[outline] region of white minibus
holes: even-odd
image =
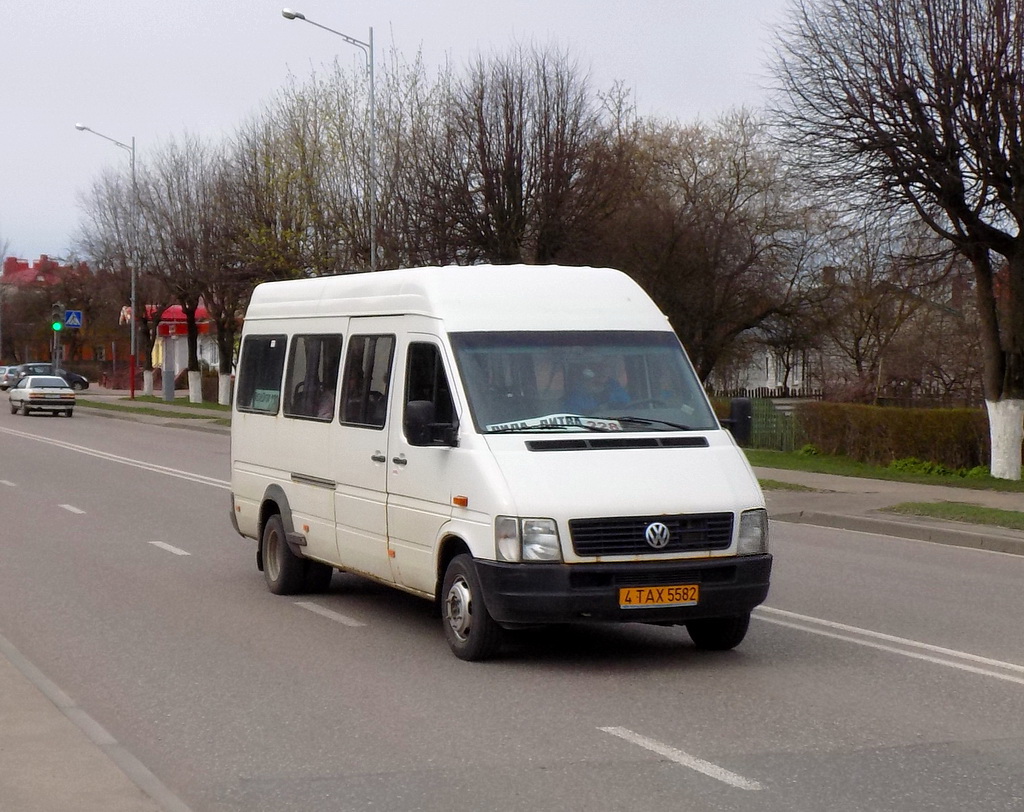
[[[369,578],[436,602],[448,643],[457,658],[479,661],[497,652],[505,629],[569,622],[629,622],[683,626],[700,649],[730,649],[746,635],[752,609],[766,599],[772,562],[764,497],[744,454],[717,419],[679,340],[656,305],[630,277],[612,269],[551,266],[475,266],[417,268],[263,283],[254,289],[243,326],[231,428],[232,521],[239,534],[257,541],[257,562],[272,593],[283,594],[327,590],[335,569]]]

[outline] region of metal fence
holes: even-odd
[[[797,422],[793,404],[776,404],[771,399],[752,399],[753,420],[750,446],[754,448],[783,451],[791,451],[801,448],[806,441]]]

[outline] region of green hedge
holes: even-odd
[[[989,436],[987,416],[983,409],[921,409],[820,402],[804,402],[797,406],[795,414],[802,438],[821,453],[846,456],[866,463],[885,466],[898,460],[915,459],[936,463],[951,469],[970,469],[987,464],[989,459]]]

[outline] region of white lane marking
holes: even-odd
[[[769,607],[761,606],[753,614],[761,620],[778,625],[860,645],[976,674],[1024,685],[1024,676],[1015,676],[1012,672],[1024,675],[1024,665],[1001,661],[870,630]],[[782,617],[766,617],[765,614],[778,615]],[[977,663],[985,667],[974,666],[968,663]],[[824,630],[835,628],[838,632]]]
[[[61,504],[57,506],[72,513],[82,515],[80,514],[85,514],[85,511],[69,504]]]
[[[746,778],[717,765],[686,753],[670,746],[621,727],[602,727],[598,729],[658,754],[674,762],[734,787],[745,790],[754,791],[763,789],[762,785],[755,781]]]
[[[179,556],[191,556],[189,552],[160,541],[150,541],[149,544]]]
[[[305,601],[296,601],[295,605],[322,616],[330,619],[347,626],[352,627],[364,627],[366,624],[349,617],[325,608],[313,603]]]
[[[6,480],[0,480],[0,485],[2,485],[10,487],[17,487],[16,483]]]
[[[152,463],[148,463],[119,455],[93,449],[58,440],[0,426],[0,432],[45,443],[98,458],[190,481],[230,490],[229,482]]]

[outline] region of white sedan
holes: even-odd
[[[74,391],[63,378],[50,375],[27,375],[9,388],[9,397],[11,413],[16,414],[20,411],[26,416],[32,411],[46,411],[56,414],[65,414],[69,417],[73,417],[73,411],[76,401],[76,396]]]

